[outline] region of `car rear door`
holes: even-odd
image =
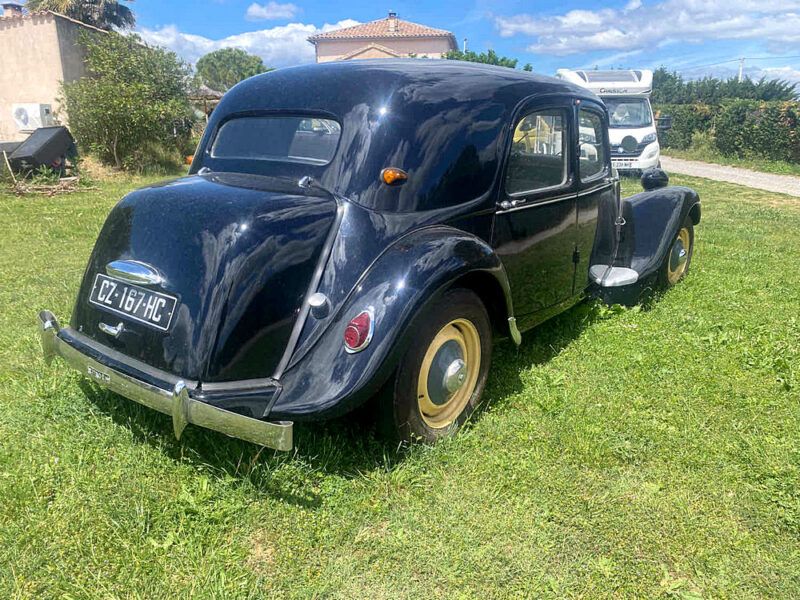
[[[520,110],[516,119],[506,161],[493,234],[493,246],[501,259],[509,277],[516,315],[525,315],[546,309],[573,295],[575,267],[574,258],[577,223],[574,149],[576,149],[572,98]]]

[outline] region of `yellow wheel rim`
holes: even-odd
[[[685,273],[691,248],[691,243],[689,231],[686,227],[683,227],[676,238],[670,251],[667,276],[670,284],[674,284],[678,282]]]
[[[474,392],[479,376],[481,361],[481,352],[480,337],[474,324],[466,319],[456,319],[443,327],[432,340],[423,358],[418,378],[417,394],[420,413],[426,424],[433,428],[447,427],[461,414]]]

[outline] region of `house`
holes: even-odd
[[[307,39],[316,47],[316,62],[357,59],[392,58],[415,56],[433,58],[441,58],[449,51],[458,49],[456,39],[453,33],[400,19],[395,12],[389,12],[388,17],[375,21],[311,36]]]
[[[61,82],[69,82],[79,79],[86,73],[84,48],[77,44],[80,31],[102,32],[100,30],[54,12],[48,11],[28,13],[23,11],[22,5],[13,2],[2,2],[3,13],[0,17],[0,141],[24,140],[28,134],[17,130],[11,108],[19,104],[41,104],[50,105],[55,113],[56,123],[66,120],[66,116],[58,113],[58,100]]]

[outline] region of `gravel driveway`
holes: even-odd
[[[706,178],[718,181],[728,182],[768,191],[781,193],[800,197],[800,177],[781,175],[759,172],[741,168],[668,157],[662,155],[661,159],[662,167],[667,173],[675,173]]]

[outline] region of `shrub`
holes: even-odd
[[[141,170],[145,147],[155,144],[162,146],[165,152],[177,151],[191,131],[194,115],[187,98],[189,67],[178,59],[174,53],[142,44],[137,36],[123,36],[119,34],[91,35],[83,32],[78,42],[87,48],[87,60],[90,76],[62,86],[63,101],[72,131],[81,146],[95,152],[102,161],[118,167]]]
[[[745,100],[726,101],[722,106],[715,124],[715,143],[718,150],[724,154],[740,157],[757,157],[790,162],[800,162],[800,129],[798,125],[800,118],[800,102],[761,102]]]
[[[655,107],[657,114],[672,116],[672,127],[668,130],[658,132],[660,145],[666,148],[685,149],[690,146],[695,132],[705,132],[711,130],[716,111],[715,107],[704,104],[663,104]]]

